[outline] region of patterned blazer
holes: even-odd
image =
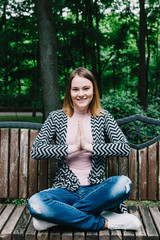
[[[33,144],[31,154],[33,158],[37,159],[52,158],[56,158],[56,174],[54,182],[53,187],[58,187],[65,188],[69,190],[73,191],[77,190],[80,184],[78,179],[70,169],[68,165],[63,161],[68,154],[68,145],[66,145],[67,123],[68,118],[62,110],[57,110],[50,113],[49,116],[43,125]],[[89,181],[91,185],[99,184],[105,180],[105,157],[110,156],[129,156],[130,148],[126,138],[119,127],[114,119],[107,110],[103,110],[101,116],[91,116],[91,126],[93,141],[92,168],[89,175]],[[106,144],[106,136],[110,142]],[[55,140],[55,144],[51,144],[53,140]]]

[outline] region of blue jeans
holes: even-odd
[[[106,179],[103,183],[94,186],[90,185],[84,186],[80,186],[78,190],[73,192],[66,189],[60,188],[53,188],[46,190],[40,192],[34,195],[30,198],[28,203],[30,212],[32,216],[40,220],[41,220],[61,225],[71,226],[77,228],[85,230],[99,230],[104,229],[105,223],[105,219],[99,215],[103,210],[107,210],[112,209],[119,205],[123,201],[129,197],[131,190],[131,182],[129,178],[125,176],[115,176]]]

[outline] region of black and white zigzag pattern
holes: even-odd
[[[33,145],[31,154],[33,158],[38,159],[49,158],[56,157],[56,174],[54,183],[53,187],[61,187],[73,191],[77,190],[80,184],[78,179],[63,160],[67,156],[68,152],[68,146],[66,145],[67,123],[67,117],[62,110],[56,110],[58,111],[51,112],[48,118],[43,125]],[[97,117],[93,116],[91,118],[91,125],[93,141],[93,146],[92,167],[91,171],[89,175],[89,180],[92,185],[102,183],[105,179],[105,156],[128,156],[130,149],[126,139],[124,135],[114,119],[105,109],[101,116]],[[110,143],[105,143],[105,139],[107,136],[110,140]],[[50,144],[54,138],[55,142],[55,145]]]
[[[127,213],[128,211],[125,203],[123,201],[119,206],[120,212],[123,213]]]

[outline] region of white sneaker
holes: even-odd
[[[33,217],[33,225],[36,230],[41,231],[45,230],[54,226],[57,226],[57,224],[52,223],[40,220],[37,219]]]
[[[100,215],[108,220],[108,229],[113,230],[113,229],[128,230],[138,230],[141,226],[142,225],[138,218],[137,217],[133,215],[128,213],[120,214],[114,212],[108,211],[103,211]]]

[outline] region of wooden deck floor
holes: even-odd
[[[90,232],[76,231],[74,232],[70,229],[62,227],[56,227],[51,229],[47,231],[39,232],[36,231],[33,226],[31,217],[27,205],[0,204],[0,239],[11,240],[56,240],[83,240],[81,239],[87,240],[91,239],[92,240],[120,240],[118,239],[126,240],[130,240],[134,239],[139,240],[145,239],[158,240],[160,239],[160,212],[158,207],[154,206],[146,207],[148,206],[140,206],[139,208],[135,207],[130,207],[129,211],[134,214],[140,218],[143,224],[142,228],[138,231],[125,231],[115,230],[113,231],[105,230],[97,232],[96,231]]]

